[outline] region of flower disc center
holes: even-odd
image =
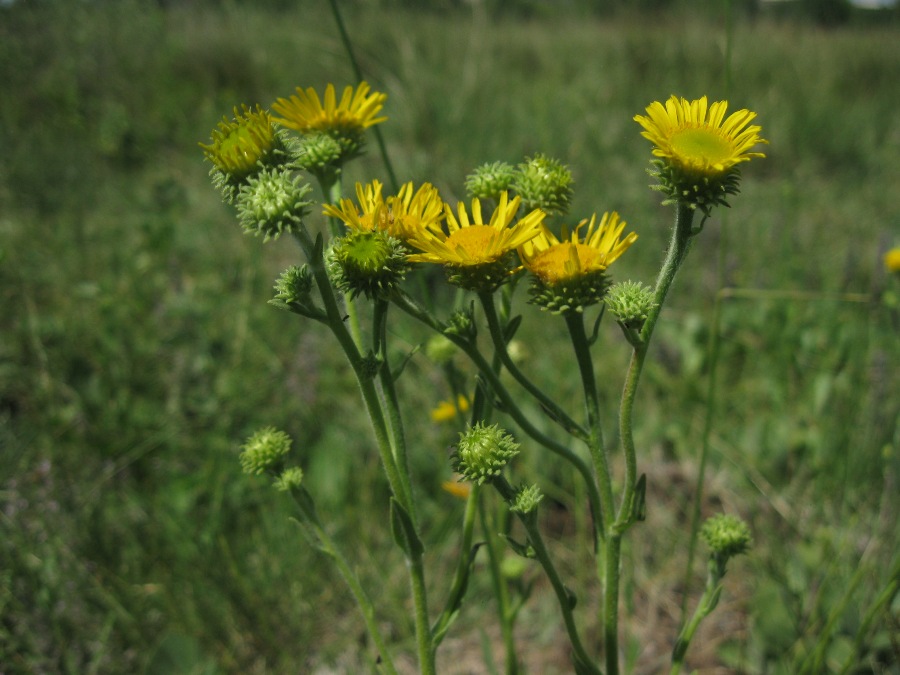
[[[529,264],[529,270],[547,284],[569,279],[584,273],[604,268],[604,256],[594,248],[581,243],[564,242],[552,246],[534,256]]]
[[[464,257],[477,262],[483,262],[493,260],[494,256],[490,253],[497,236],[496,228],[486,225],[474,225],[467,227],[462,227],[451,234],[446,241],[446,245],[452,250],[457,251],[461,250],[465,254]]]
[[[671,146],[676,156],[689,163],[707,166],[720,165],[734,156],[734,150],[730,142],[714,131],[708,128],[702,127],[698,128],[687,128],[676,131],[671,138]]]

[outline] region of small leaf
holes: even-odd
[[[391,506],[390,510],[391,528],[392,534],[395,542],[404,552],[408,558],[419,557],[424,553],[424,547],[416,532],[408,513],[396,499],[392,497],[390,502]]]

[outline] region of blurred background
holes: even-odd
[[[302,256],[290,238],[267,243],[245,236],[211,185],[199,145],[236,105],[269,104],[301,87],[355,82],[326,0],[5,0],[0,12],[0,673],[368,673],[371,655],[361,620],[339,578],[298,534],[288,500],[239,472],[240,442],[262,425],[278,426],[292,434],[318,507],[373,595],[401,663],[414,654],[403,560],[384,531],[387,491],[354,382],[324,329],[266,305],[275,277]],[[625,558],[625,656],[631,673],[665,672],[681,613],[686,541],[706,418],[712,419],[703,513],[737,512],[751,523],[756,543],[751,555],[732,562],[721,605],[693,643],[687,664],[702,673],[898,672],[898,510],[900,277],[884,269],[884,252],[900,245],[900,12],[896,5],[866,7],[841,0],[753,1],[589,0],[360,0],[339,3],[366,79],[388,95],[382,131],[399,180],[432,181],[451,203],[464,197],[464,176],[479,164],[546,153],[568,164],[576,180],[571,219],[616,209],[641,238],[614,267],[614,278],[652,282],[667,243],[671,212],[647,186],[650,148],[632,117],[656,99],[705,96],[757,112],[768,157],[745,164],[742,193],[707,223],[671,293],[637,402],[638,469],[648,475],[648,520],[631,531]],[[426,525],[433,603],[442,602],[455,561],[462,503],[439,488],[451,476],[446,453],[458,430],[430,421],[429,410],[449,395],[435,366],[416,354],[404,375],[414,474]],[[562,568],[592,591],[579,604],[589,643],[599,644],[586,518],[572,472],[527,446],[515,477],[538,482],[549,496],[543,517]],[[485,573],[476,573],[464,610],[439,654],[443,673],[491,673],[502,652]],[[522,303],[523,369],[576,410],[578,393],[562,323]],[[565,673],[570,667],[554,600],[536,568],[521,573],[536,584],[516,630],[530,673]],[[607,321],[597,358],[610,430],[629,352],[615,325]],[[375,147],[346,171],[345,187],[387,175]],[[428,337],[402,321],[393,328],[398,357]],[[702,585],[702,551],[692,592]]]

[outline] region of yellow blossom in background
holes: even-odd
[[[636,115],[634,119],[645,129],[641,134],[654,144],[653,155],[661,158],[686,172],[713,177],[726,172],[737,164],[765,154],[751,151],[756,144],[768,142],[758,136],[761,126],[747,126],[756,117],[756,113],[743,109],[733,113],[725,120],[727,101],[718,101],[709,106],[706,97],[691,101],[673,95],[663,104],[657,101],[646,108],[647,116]]]
[[[508,193],[503,191],[499,203],[487,224],[483,220],[480,202],[477,198],[472,200],[472,221],[463,202],[458,203],[458,220],[448,204],[444,205],[448,232],[438,228],[421,229],[408,242],[422,252],[408,256],[411,262],[425,262],[464,267],[493,263],[539,234],[541,224],[546,214],[537,208],[510,227],[519,206],[520,198],[508,199]]]
[[[322,101],[313,87],[296,89],[296,94],[287,99],[279,98],[272,107],[274,111],[283,116],[275,120],[289,128],[305,133],[318,131],[332,135],[345,133],[358,134],[369,127],[386,120],[386,117],[377,117],[387,97],[385,93],[371,92],[367,82],[361,82],[355,90],[351,85],[344,88],[341,100],[337,102],[334,84],[328,84]]]
[[[224,117],[212,134],[212,144],[200,144],[207,159],[226,175],[238,178],[242,178],[257,170],[259,162],[265,158],[277,146],[277,138],[270,114],[259,106],[253,110],[244,105],[240,111],[235,106],[233,121]]]
[[[452,495],[463,500],[467,500],[471,492],[471,484],[454,481],[444,481],[441,485],[442,489]]]
[[[896,274],[900,274],[900,247],[896,247],[886,252],[884,256],[884,263],[885,267],[888,271]]]
[[[357,204],[347,198],[341,199],[338,206],[326,205],[322,211],[326,215],[340,219],[350,228],[357,231],[382,231],[402,241],[421,230],[438,227],[442,216],[443,204],[436,188],[428,183],[423,184],[417,191],[413,191],[413,183],[409,182],[402,186],[398,194],[384,199],[382,195],[383,185],[377,179],[368,184],[356,183]]]
[[[570,234],[564,225],[560,240],[544,226],[540,234],[520,247],[519,252],[525,267],[545,284],[555,284],[594,273],[603,271],[636,241],[637,233],[630,233],[622,239],[621,235],[626,225],[625,221],[620,221],[618,212],[604,213],[598,226],[595,213],[589,220],[582,220]],[[587,223],[583,238],[579,237],[580,232]]]
[[[440,423],[452,421],[456,418],[457,414],[466,412],[469,408],[469,401],[467,397],[459,395],[455,404],[449,400],[440,402],[431,412],[431,420],[436,423]]]

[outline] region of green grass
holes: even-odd
[[[235,104],[270,103],[299,86],[348,83],[352,74],[325,4],[274,13],[238,4],[161,10],[151,3],[21,3],[0,9],[0,204],[0,504],[0,660],[4,672],[274,673],[366,670],[364,629],[340,580],[298,534],[289,505],[238,471],[237,446],[260,425],[278,425],[293,434],[322,512],[362,576],[399,651],[413,652],[402,560],[383,530],[387,492],[353,381],[323,329],[266,306],[273,279],[300,254],[290,240],[266,244],[244,236],[211,187],[197,144]],[[723,603],[688,654],[689,666],[749,673],[794,673],[824,649],[818,672],[836,672],[860,642],[855,674],[897,670],[897,599],[864,630],[866,614],[897,571],[898,315],[880,299],[898,284],[880,267],[883,251],[900,243],[897,25],[833,28],[737,17],[729,72],[725,59],[726,23],[721,15],[501,18],[479,11],[431,14],[355,9],[346,16],[366,77],[389,96],[383,133],[400,180],[433,181],[453,201],[474,165],[546,152],[569,164],[577,180],[573,215],[617,209],[641,237],[617,266],[616,277],[651,280],[666,245],[669,213],[646,186],[649,149],[631,118],[653,100],[706,94],[758,112],[769,157],[746,167],[742,194],[707,224],[673,290],[638,400],[636,440],[650,482],[648,522],[631,533],[627,587],[635,672],[659,672],[677,632],[685,543],[713,364],[717,384],[704,512],[738,511],[752,523],[757,548],[732,566]],[[401,385],[408,408],[431,563],[451,570],[460,505],[439,490],[455,431],[429,425],[420,382],[440,391],[440,377],[422,356],[415,356]],[[519,472],[541,483],[558,504],[545,515],[562,565],[576,574],[587,558],[571,474],[526,448]],[[568,667],[549,591],[540,582],[518,625],[529,672],[565,672]],[[528,371],[541,383],[574,402],[577,385],[557,377],[566,362],[564,327],[523,305]],[[478,576],[441,657],[481,673],[481,644],[497,638],[483,574]],[[605,325],[598,371],[614,404],[628,353],[614,326]],[[348,182],[386,177],[374,151],[349,169]],[[721,286],[760,290],[745,297],[723,297],[717,326],[713,306]],[[424,335],[401,321],[395,342],[414,346]],[[441,599],[447,582],[434,571],[431,596]],[[707,346],[716,329],[722,342],[714,365]]]

